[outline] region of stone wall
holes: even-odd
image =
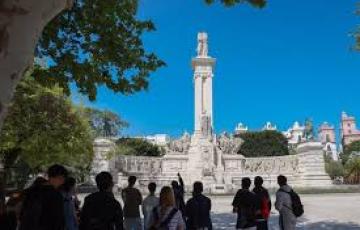
[[[203,170],[201,179],[204,183],[205,191],[215,193],[230,193],[236,191],[240,186],[242,177],[249,177],[252,179],[256,176],[262,176],[266,187],[277,187],[276,179],[279,174],[287,176],[291,185],[298,187],[324,187],[331,186],[331,182],[329,176],[325,173],[323,152],[321,143],[315,142],[309,142],[298,146],[296,155],[274,157],[246,158],[241,155],[222,154],[221,161],[212,172],[204,174]],[[158,182],[159,187],[170,184],[172,180],[176,180],[178,171],[182,175],[187,187],[187,191],[191,191],[191,186],[196,172],[189,166],[193,165],[191,154],[168,154],[162,157],[117,156],[110,159],[107,158],[109,152],[114,148],[114,144],[110,141],[101,140],[94,143],[94,148],[96,155],[93,173],[105,170],[112,172],[119,187],[125,187],[127,184],[127,177],[130,175],[137,175],[139,186],[142,190],[146,191],[147,184],[152,181]],[[205,161],[202,165],[208,165]]]

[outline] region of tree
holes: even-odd
[[[314,138],[314,133],[313,120],[311,118],[307,118],[305,121],[305,136],[306,140],[313,140]]]
[[[355,141],[349,144],[344,146],[344,150],[342,154],[341,153],[341,158],[344,165],[346,164],[350,157],[352,153],[356,152],[360,152],[360,141]]]
[[[107,110],[100,110],[92,108],[84,108],[84,114],[87,118],[92,129],[95,137],[103,136],[104,137],[115,137],[119,135],[120,135],[120,131],[124,128],[129,126],[129,125],[126,121],[122,120],[120,116],[117,114]]]
[[[351,159],[345,164],[346,180],[346,182],[352,184],[359,184],[360,182],[360,157],[355,157]]]
[[[15,184],[21,186],[29,174],[34,174],[41,172],[53,163],[58,163],[66,165],[74,169],[79,175],[90,169],[93,154],[92,143],[92,138],[89,125],[87,120],[83,118],[70,101],[62,92],[61,88],[45,88],[40,85],[32,78],[27,77],[22,80],[18,86],[12,103],[9,108],[9,116],[6,118],[2,132],[0,136],[0,155],[4,160],[7,173],[12,173],[7,177],[18,179]]]
[[[160,156],[164,154],[164,150],[160,147],[145,140],[141,138],[119,138],[116,143],[117,147],[116,154],[125,155],[146,156],[152,156],[152,157],[156,156]]]
[[[238,153],[243,155],[246,157],[253,157],[272,156],[276,156],[289,155],[288,142],[286,138],[279,132],[275,131],[266,130],[259,132],[249,132],[240,134],[236,136],[244,140],[244,142],[241,147]]]
[[[325,158],[325,169],[326,171],[329,175],[332,180],[336,179],[338,177],[343,177],[345,174],[344,168],[343,164],[339,161],[335,161],[326,157]]]

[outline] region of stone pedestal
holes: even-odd
[[[308,143],[300,144],[297,148],[297,154],[299,161],[299,174],[298,176],[299,186],[306,187],[323,187],[332,186],[331,180],[329,176],[325,171],[325,166],[323,148],[322,144],[319,142],[306,142]]]
[[[95,185],[95,176],[99,173],[103,171],[107,171],[112,173],[116,182],[117,179],[117,171],[116,173],[114,172],[115,166],[114,159],[115,158],[110,156],[111,152],[115,149],[115,143],[112,141],[108,139],[104,138],[96,138],[93,144],[94,153],[94,157],[90,174],[90,179]]]

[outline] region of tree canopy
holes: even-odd
[[[98,136],[107,137],[114,137],[119,136],[122,129],[129,126],[129,125],[126,121],[122,120],[120,116],[119,115],[108,110],[101,110],[93,108],[90,108],[86,107],[88,108],[82,108],[84,115],[88,120],[91,128],[92,128],[94,137],[100,137]]]
[[[272,156],[276,156],[289,155],[288,144],[287,140],[280,132],[267,130],[266,131],[256,132],[248,132],[240,134],[235,137],[241,137],[244,141],[238,153],[243,155],[246,157],[253,157]]]
[[[164,150],[160,147],[145,140],[141,138],[121,138],[116,141],[117,148],[116,153],[117,154],[125,155],[146,156],[152,156],[152,157],[156,156],[160,156],[164,154]]]
[[[3,159],[5,163],[6,172],[10,172],[13,169],[15,180],[18,175],[26,177],[30,174],[34,174],[42,171],[52,164],[57,163],[63,164],[72,167],[75,172],[80,174],[90,169],[93,154],[92,143],[92,138],[89,124],[72,104],[70,100],[65,96],[60,88],[44,88],[31,78],[27,76],[19,83],[17,88],[0,136],[0,155]]]
[[[165,64],[154,53],[145,51],[141,38],[143,33],[155,30],[154,24],[150,21],[144,21],[136,19],[138,0],[75,0],[72,8],[63,11],[50,22],[45,28],[36,47],[35,56],[45,64],[46,68],[35,68],[33,75],[43,85],[52,86],[58,83],[66,94],[70,94],[70,84],[74,82],[80,92],[88,96],[90,100],[95,100],[98,86],[103,85],[115,92],[130,94],[147,88],[149,74]]]
[[[341,153],[341,157],[343,164],[346,164],[350,157],[353,152],[360,152],[360,141],[355,141],[349,144],[344,146],[344,149],[342,155]]]

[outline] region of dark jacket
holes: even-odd
[[[81,212],[79,229],[82,230],[123,230],[123,213],[122,208],[119,202],[115,199],[114,195],[110,192],[96,192],[89,195],[85,198],[84,205]]]
[[[32,188],[31,188],[24,193],[24,198],[20,214],[20,226],[19,230],[64,230],[64,214],[63,210],[64,204],[62,195],[53,186],[49,185],[42,185]]]
[[[187,229],[190,230],[195,230],[199,228],[208,228],[208,230],[212,230],[212,224],[210,215],[211,207],[211,200],[207,197],[201,194],[196,195],[187,201],[186,206],[186,221]]]
[[[265,197],[268,201],[268,205],[269,211],[270,212],[272,204],[271,203],[271,199],[267,189],[266,189],[262,187],[256,187],[253,189],[253,193],[257,196],[256,197],[258,203],[257,206],[261,208],[262,201]],[[259,214],[255,217],[258,219],[263,219],[262,215],[260,214]]]
[[[251,192],[248,190],[240,189],[235,196],[232,204],[235,209],[236,207],[238,216],[237,221],[237,229],[241,228],[245,228],[254,227],[256,224],[256,219],[255,214],[257,209],[258,210],[259,209],[255,194]]]

